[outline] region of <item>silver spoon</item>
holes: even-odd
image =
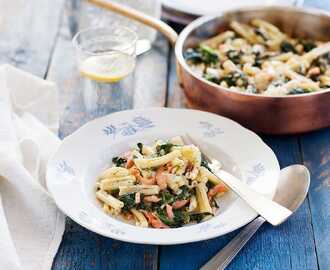
[[[291,165],[281,170],[279,182],[274,198],[274,201],[294,212],[300,207],[306,197],[310,183],[310,175],[308,169],[302,165]],[[220,270],[225,269],[249,240],[266,220],[261,215],[250,223],[208,262],[199,269],[202,270]]]

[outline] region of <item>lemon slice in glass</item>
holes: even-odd
[[[120,81],[132,72],[135,66],[135,57],[119,52],[114,52],[110,54],[108,54],[91,56],[85,59],[80,65],[80,71],[81,75],[85,77],[94,81],[108,83],[115,83]]]

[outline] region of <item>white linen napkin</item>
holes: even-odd
[[[2,65],[0,69],[0,270],[51,270],[53,260],[61,241],[65,225],[65,217],[56,207],[45,186],[45,170],[48,159],[57,148],[60,142],[59,138],[52,132],[57,132],[58,124],[57,89],[54,83],[48,82],[8,65]]]

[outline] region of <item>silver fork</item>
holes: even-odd
[[[225,171],[220,169],[219,171],[212,173],[220,179],[232,190],[242,199],[253,209],[266,220],[270,223],[275,226],[280,224],[284,222],[292,213],[290,210],[284,207],[252,189],[245,183],[229,173]],[[193,144],[199,148],[202,154],[202,156],[208,163],[212,164],[212,160],[217,161],[213,159],[207,154],[205,149],[200,145],[189,135],[185,134],[183,137],[184,142]]]

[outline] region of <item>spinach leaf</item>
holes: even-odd
[[[173,210],[174,216],[173,220],[176,227],[180,227],[190,222],[190,217],[188,212],[183,210],[178,209],[174,209],[176,210]]]
[[[261,55],[260,52],[256,52],[255,55],[255,61],[253,65],[253,66],[258,67],[260,68],[262,65],[263,61],[269,58],[269,56],[267,55]]]
[[[206,73],[204,76],[205,79],[214,83],[219,84],[221,83],[221,80],[213,75],[211,74]]]
[[[259,69],[262,65],[263,61],[263,59],[259,57],[255,57],[255,61],[254,65],[255,67],[259,67]]]
[[[170,204],[174,202],[175,200],[175,195],[171,194],[169,191],[165,190],[166,191],[161,191],[160,195],[161,197],[161,202],[160,200],[161,205],[166,204]]]
[[[290,42],[286,41],[282,41],[280,45],[281,51],[285,53],[290,52],[297,53],[295,48],[294,47]]]
[[[205,45],[201,45],[198,47],[193,49],[191,48],[187,49],[184,54],[184,57],[186,61],[190,61],[195,64],[201,63],[210,64],[215,64],[219,62],[219,58],[216,52],[211,48]]]
[[[202,155],[201,166],[202,166],[206,168],[211,172],[212,172],[211,168],[209,167],[208,163]]]
[[[253,31],[265,41],[269,40],[268,39],[266,35],[266,33],[265,33],[260,29],[258,28]]]
[[[161,198],[160,205],[169,204],[171,204],[178,200],[184,200],[188,199],[193,195],[192,190],[190,190],[188,186],[185,185],[180,188],[181,190],[181,191],[178,195],[170,193],[169,191],[165,190],[166,191],[161,191],[160,196]]]
[[[124,208],[123,206],[122,211],[126,212],[135,207],[136,206],[135,199],[135,193],[129,193],[131,194],[126,194],[119,197],[120,198],[118,199],[124,203]]]
[[[321,73],[322,73],[326,72],[328,68],[328,64],[330,63],[330,57],[327,59],[328,54],[324,55],[315,59],[312,63],[312,66],[315,66],[320,68]]]
[[[205,45],[201,44],[199,47],[200,50],[202,55],[202,59],[204,63],[209,64],[215,64],[219,62],[219,58],[216,52],[211,48]]]
[[[326,61],[325,62],[329,65],[330,65],[330,53],[327,53],[322,55],[322,59]]]
[[[143,148],[143,144],[141,143],[137,143],[137,146],[139,150],[140,154],[144,154],[142,152]]]
[[[226,82],[228,86],[229,87],[234,86],[243,87],[247,87],[248,83],[248,81],[246,77],[243,73],[235,72],[231,72],[222,78],[222,80]]]
[[[156,213],[160,220],[165,224],[171,227],[176,225],[175,224],[174,221],[169,219],[168,217],[165,209],[158,209]]]
[[[212,202],[212,206],[218,208],[220,208],[220,206],[217,200],[213,200]]]
[[[201,50],[189,48],[184,53],[184,57],[186,61],[189,61],[195,64],[197,64],[203,62],[202,53],[199,51]]]
[[[171,151],[171,149],[174,145],[171,143],[164,143],[166,144],[157,145],[156,149],[157,153],[159,156],[167,154]]]
[[[181,190],[181,192],[175,197],[175,201],[178,200],[185,200],[190,198],[191,196],[191,192],[188,186],[185,185],[180,188]]]
[[[138,209],[144,210],[147,211],[151,211],[155,209],[157,209],[157,207],[153,207],[153,204],[151,203],[145,203],[142,198],[141,201],[136,207]]]
[[[190,213],[189,216],[190,216],[190,220],[191,222],[195,222],[200,223],[204,218],[205,217],[211,215],[208,213]]]
[[[119,157],[114,157],[113,159],[112,157],[112,162],[113,162],[115,166],[120,167],[125,167],[126,163],[127,163],[127,159]]]
[[[235,64],[239,64],[240,63],[240,59],[242,54],[240,51],[234,50],[228,50],[226,54],[229,59]]]
[[[313,89],[307,88],[303,88],[298,87],[290,89],[289,93],[287,94],[290,95],[297,94],[301,94],[313,92]]]
[[[316,48],[316,44],[312,41],[308,40],[302,40],[301,43],[303,46],[304,52],[308,52],[313,49]]]
[[[171,227],[180,227],[190,222],[189,212],[181,210],[177,209],[173,210],[174,217],[173,220],[169,219],[168,217],[165,209],[158,209],[156,213],[160,220],[165,224]]]

